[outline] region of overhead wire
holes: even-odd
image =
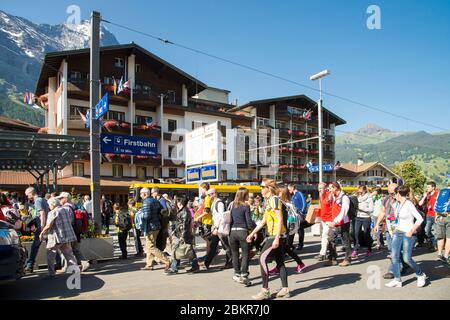
[[[163,42],[165,44],[170,44],[180,48],[204,55],[217,60],[238,66],[258,73],[290,83],[313,91],[320,92],[320,90],[311,86],[306,85],[297,81],[292,80],[285,77],[268,72],[248,65],[225,58],[197,49],[154,35],[104,19],[101,20],[101,21],[126,30]],[[414,119],[388,111],[382,108],[376,107],[348,98],[337,95],[327,91],[322,91],[322,93],[331,97],[354,104],[395,117],[412,122],[444,131],[450,130],[448,128],[444,128],[439,126]]]

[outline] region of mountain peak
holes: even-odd
[[[357,134],[362,134],[369,135],[387,133],[391,133],[392,131],[388,129],[386,129],[374,123],[368,123],[365,127],[361,128],[356,131]]]

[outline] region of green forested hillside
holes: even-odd
[[[360,156],[365,162],[374,161],[380,161],[390,166],[409,159],[414,160],[423,170],[428,179],[432,179],[441,184],[445,179],[445,174],[450,172],[450,134],[430,134],[423,131],[413,133],[401,134],[393,138],[378,143],[368,144],[366,138],[361,144],[356,138],[355,143],[344,143],[340,139],[336,145],[336,159],[342,162],[355,162]]]

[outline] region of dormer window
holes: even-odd
[[[124,60],[125,59],[121,58],[116,57],[114,60],[114,63],[115,67],[123,68],[124,66]]]

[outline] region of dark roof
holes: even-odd
[[[56,77],[62,60],[67,57],[85,54],[90,55],[90,48],[84,48],[86,49],[71,50],[46,53],[41,69],[35,92],[38,96],[45,93],[45,88],[48,84],[47,79],[50,77]],[[173,65],[133,42],[129,44],[106,46],[100,48],[100,53],[110,51],[125,50],[129,50],[131,51],[136,50],[168,67],[187,79],[193,82],[202,90],[207,88],[209,86],[195,78]]]
[[[7,130],[22,131],[37,132],[40,128],[31,124],[17,119],[12,119],[7,117],[1,116],[0,117],[0,129]]]
[[[302,94],[302,95],[289,96],[273,98],[258,100],[251,101],[246,104],[236,107],[229,111],[237,111],[245,108],[251,106],[255,106],[259,105],[270,104],[278,102],[286,102],[294,100],[305,100],[309,103],[315,105],[318,103],[307,96]],[[323,110],[328,113],[334,118],[336,119],[336,124],[339,125],[346,124],[346,121],[332,112],[326,108],[322,106]]]

